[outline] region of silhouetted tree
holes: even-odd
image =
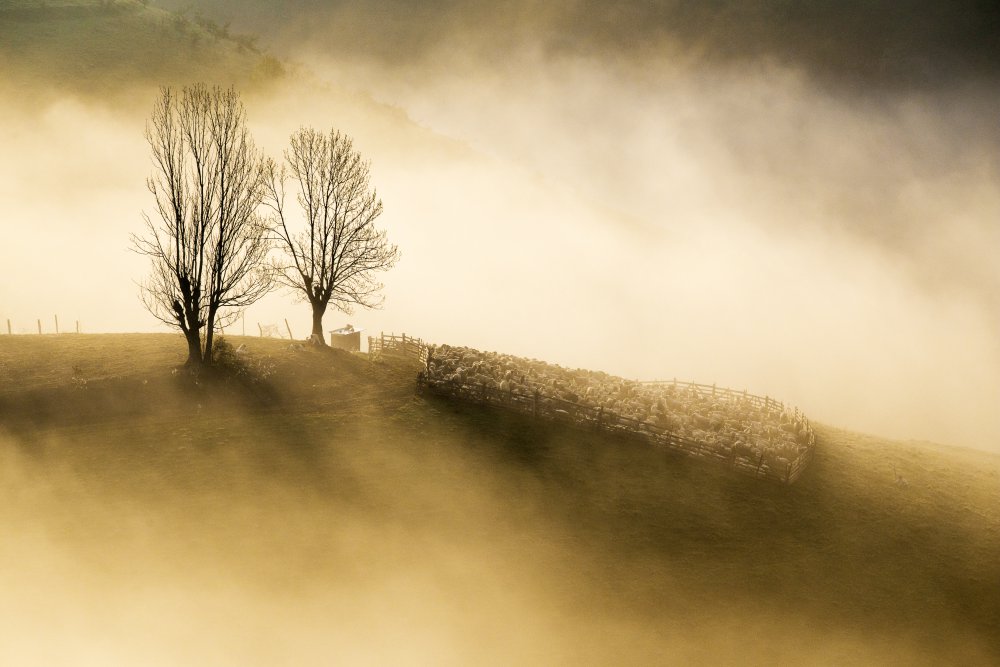
[[[178,96],[170,87],[162,89],[145,132],[151,149],[154,173],[146,182],[156,201],[156,221],[144,213],[145,234],[132,236],[134,250],[151,258],[152,272],[140,289],[143,304],[159,320],[182,329],[189,347],[188,365],[212,364],[213,331],[232,322],[243,308],[260,299],[272,285],[266,263],[270,247],[267,226],[258,212],[265,190],[265,162],[249,134],[243,105],[234,89],[209,88],[201,84],[183,88]]]
[[[347,314],[356,305],[372,309],[383,303],[380,294],[383,285],[376,280],[376,274],[392,267],[399,258],[398,248],[388,242],[385,232],[376,228],[374,223],[384,208],[370,184],[370,166],[354,149],[351,139],[337,131],[324,134],[310,128],[303,128],[292,135],[289,149],[284,152],[285,164],[279,167],[272,161],[268,163],[265,201],[275,212],[272,227],[274,238],[283,253],[274,263],[276,281],[301,293],[312,306],[312,340],[325,346],[322,319],[330,304]],[[289,178],[295,182],[296,194],[304,219],[293,232],[285,207],[285,188]]]

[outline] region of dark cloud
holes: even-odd
[[[309,41],[338,56],[357,55],[410,62],[455,39],[490,56],[530,43],[548,51],[590,54],[611,58],[643,57],[666,48],[677,60],[693,63],[724,63],[762,58],[804,68],[818,78],[841,84],[908,86],[926,86],[961,78],[993,78],[1000,74],[1000,5],[980,0],[961,0],[945,3],[922,0],[817,0],[809,3],[784,0],[670,0],[609,3],[592,0],[473,2],[450,0],[382,0],[378,2],[309,0],[238,2],[234,0],[208,0],[198,4],[198,10],[242,29],[258,32],[279,51]],[[177,9],[192,5],[184,0],[160,0],[160,6]]]

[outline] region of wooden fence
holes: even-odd
[[[408,336],[404,333],[398,336],[392,333],[387,336],[384,332],[378,337],[368,337],[368,349],[369,359],[376,360],[385,355],[401,357],[412,359],[422,364],[427,365],[429,347],[419,338]]]
[[[666,380],[640,381],[639,384],[657,386],[671,386],[692,389],[703,395],[709,395],[713,397],[721,397],[736,401],[744,401],[754,406],[769,409],[785,410],[785,404],[769,397],[750,394],[745,389],[741,391],[710,385],[674,380]]]
[[[5,331],[7,335],[37,334],[52,333],[56,334],[73,333],[81,334],[81,329],[79,320],[75,321],[74,327],[68,330],[64,327],[60,329],[60,323],[58,315],[53,315],[51,322],[55,324],[53,328],[48,325],[49,320],[45,320],[45,324],[43,327],[43,320],[40,318],[32,322],[30,329],[26,329],[22,326],[19,333],[15,334],[11,319],[6,318],[6,324]]]
[[[755,458],[736,455],[734,447],[727,453],[709,444],[678,436],[666,429],[632,418],[622,416],[601,407],[593,407],[559,398],[542,395],[537,389],[531,394],[494,388],[486,384],[468,385],[447,380],[430,379],[424,371],[418,375],[418,390],[449,398],[498,407],[554,422],[601,431],[611,432],[638,438],[657,446],[690,456],[722,464],[748,475],[791,485],[801,475],[811,458],[812,446],[781,468],[766,464],[763,454]],[[748,399],[755,399],[762,404],[779,405],[771,399],[745,394]],[[678,383],[713,389],[711,385],[694,385],[690,383]],[[726,391],[743,398],[745,392]]]

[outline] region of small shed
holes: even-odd
[[[342,349],[350,351],[360,351],[360,345],[362,329],[355,329],[350,323],[342,328],[330,331],[330,346],[336,349]]]

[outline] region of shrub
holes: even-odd
[[[220,337],[214,341],[213,354],[214,369],[217,374],[225,378],[235,379],[242,384],[258,384],[266,382],[274,373],[275,368],[273,360],[268,357],[259,358],[248,353],[240,353],[224,337]]]

